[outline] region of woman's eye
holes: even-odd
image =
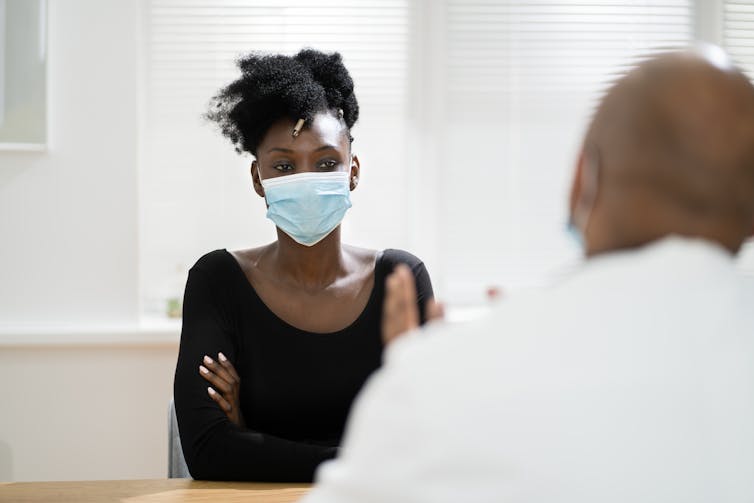
[[[325,160],[320,162],[318,166],[320,170],[331,170],[335,169],[338,164],[338,162],[334,160]]]
[[[286,172],[290,171],[294,169],[292,165],[290,164],[285,163],[281,163],[276,165],[273,168],[281,172]]]

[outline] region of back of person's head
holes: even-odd
[[[207,117],[218,124],[223,134],[232,141],[238,152],[244,151],[256,156],[257,148],[272,124],[281,119],[310,121],[318,113],[329,112],[341,118],[348,132],[358,119],[359,109],[354,92],[354,84],[338,53],[327,54],[313,49],[304,49],[294,56],[250,54],[240,59],[238,63],[242,76],[224,88],[213,98]]]
[[[663,54],[642,63],[615,84],[602,100],[587,134],[574,183],[571,200],[572,218],[584,235],[587,255],[642,245],[671,234],[700,238],[716,242],[735,253],[747,237],[754,233],[754,87],[742,72],[735,68],[726,55],[715,46],[695,50]]]

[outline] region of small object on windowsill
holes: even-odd
[[[495,286],[489,286],[486,290],[486,296],[489,303],[500,301],[503,297],[503,290],[499,286],[493,285]]]
[[[176,297],[167,299],[166,307],[166,313],[168,317],[174,319],[181,318],[182,314],[182,308],[181,299]]]

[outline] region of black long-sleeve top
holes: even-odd
[[[174,384],[174,398],[182,447],[190,473],[196,479],[300,482],[311,482],[317,465],[336,454],[351,403],[369,375],[381,364],[381,318],[385,278],[398,263],[406,263],[412,269],[417,285],[417,298],[423,318],[425,301],[433,296],[429,276],[422,262],[407,252],[389,249],[382,252],[376,261],[374,286],[365,309],[351,325],[337,332],[325,334],[307,332],[294,327],[277,317],[261,300],[233,256],[224,249],[205,254],[190,270],[184,295],[183,324]],[[241,377],[240,404],[246,424],[244,428],[234,425],[207,393],[208,382],[200,376],[198,368],[205,354],[215,358],[218,352],[224,352]]]

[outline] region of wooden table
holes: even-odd
[[[212,502],[227,503],[245,502],[252,503],[284,503],[295,502],[305,494],[310,486],[306,484],[282,484],[196,481],[188,479],[163,479],[157,480],[83,481],[57,482],[22,482],[0,483],[0,503],[94,503],[107,502],[130,503],[181,503],[185,502],[198,503]]]

